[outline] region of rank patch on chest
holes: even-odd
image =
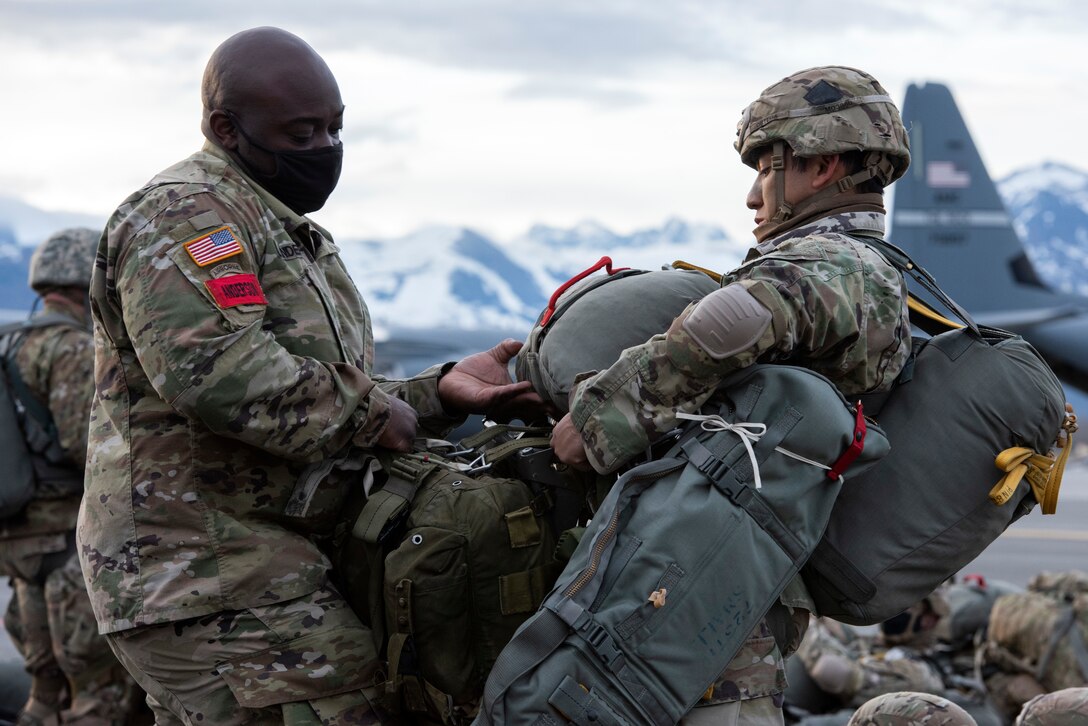
[[[266,305],[267,301],[257,279],[254,274],[235,274],[205,281],[205,285],[211,293],[217,305],[221,308],[227,308],[242,305],[253,304]]]
[[[184,246],[189,255],[198,266],[203,267],[243,252],[243,248],[228,226],[223,226],[188,242]]]

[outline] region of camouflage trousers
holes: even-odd
[[[784,719],[781,697],[766,696],[757,698],[699,706],[693,709],[679,722],[681,726],[782,726]]]
[[[158,724],[197,726],[234,726],[244,724],[285,724],[289,726],[332,726],[387,723],[370,705],[381,677],[373,637],[336,590],[322,589],[303,597],[280,603],[153,626],[144,626],[108,635],[109,642],[117,656],[146,692]]]
[[[141,708],[142,694],[106,646],[105,638],[99,635],[71,536],[60,534],[7,540],[0,544],[0,570],[12,577],[13,597],[3,622],[32,677],[30,698],[24,710],[36,719],[47,720],[55,714],[61,723],[88,726],[120,725],[136,718]]]

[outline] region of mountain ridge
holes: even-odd
[[[660,225],[621,234],[591,219],[567,228],[538,223],[516,238],[498,241],[471,227],[430,226],[396,238],[370,239],[341,236],[338,241],[342,257],[369,306],[377,329],[432,328],[527,331],[558,285],[608,255],[615,266],[655,269],[679,259],[725,271],[741,261],[750,243],[733,238],[719,226],[670,217]],[[1088,172],[1050,161],[1015,171],[998,181],[998,188],[1031,259],[1043,279],[1060,290],[1088,295]],[[24,286],[31,247],[54,231],[69,226],[99,226],[106,217],[39,210],[15,198],[0,196],[0,310],[28,310],[35,296]]]

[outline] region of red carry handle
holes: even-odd
[[[862,453],[867,430],[862,404],[859,400],[856,405],[856,412],[855,427],[851,443],[832,466],[826,475],[833,480],[837,480],[855,459]]]
[[[619,268],[613,269],[612,264],[612,259],[608,256],[603,256],[595,264],[574,276],[574,277],[559,286],[549,299],[548,305],[541,318],[540,327],[546,327],[555,311],[555,306],[562,293],[574,284],[589,275],[599,270],[603,267],[609,275],[625,270],[630,268]]]

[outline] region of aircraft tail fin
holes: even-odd
[[[909,86],[901,112],[910,135],[912,160],[906,175],[892,187],[894,193],[889,241],[904,249],[915,261],[929,271],[948,294],[982,323],[1015,327],[1016,318],[1049,318],[1062,301],[1041,281],[1029,259],[948,87],[937,83]]]

